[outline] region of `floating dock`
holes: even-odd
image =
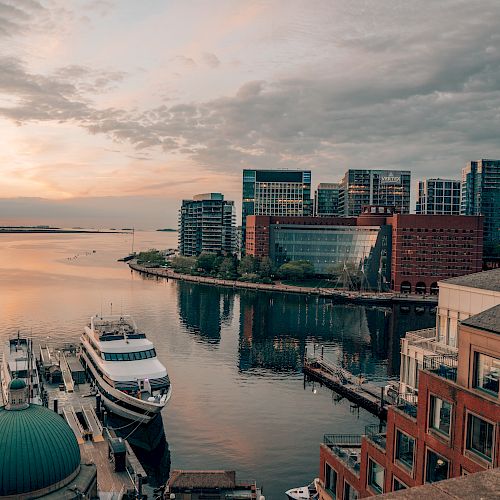
[[[362,380],[341,367],[323,359],[322,355],[321,356],[305,357],[303,365],[303,372],[310,378],[318,381],[322,384],[330,388],[350,401],[372,413],[382,419],[387,419],[387,408],[384,401],[384,388]]]

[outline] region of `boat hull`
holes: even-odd
[[[84,343],[82,345],[81,360],[86,367],[89,376],[96,386],[101,395],[103,403],[107,410],[126,419],[132,420],[143,423],[147,423],[154,419],[154,417],[160,413],[170,399],[171,393],[171,386],[169,387],[166,399],[164,404],[157,404],[135,398],[116,389],[105,380],[99,373],[94,366],[89,355],[86,351]]]

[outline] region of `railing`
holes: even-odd
[[[403,398],[401,395],[398,399],[396,406],[399,410],[403,411],[406,414],[415,419],[417,418],[417,406],[418,396],[414,395],[406,394]]]
[[[410,331],[406,333],[405,338],[408,340],[412,340],[416,341],[426,339],[431,339],[437,337],[437,333],[435,328],[434,327],[430,328],[422,329],[414,331]]]
[[[378,424],[373,424],[365,426],[365,434],[366,438],[370,440],[380,447],[385,450],[386,446],[386,424],[382,422]]]
[[[410,345],[418,347],[438,354],[449,355],[455,354],[459,351],[457,348],[443,343],[438,340],[436,328],[430,328],[416,331],[407,332],[406,336],[401,340],[402,344],[406,341]]]
[[[443,378],[456,382],[457,378],[458,357],[457,354],[448,354],[446,355],[424,356],[423,363],[423,369],[431,372]]]
[[[356,474],[359,476],[360,470],[360,452],[362,437],[361,435],[348,434],[348,435],[331,435],[324,435],[324,442],[336,456],[340,460]]]

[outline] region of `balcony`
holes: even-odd
[[[438,341],[436,329],[434,328],[424,329],[415,331],[407,332],[406,336],[402,339],[402,343],[406,341],[409,346],[418,347],[431,353],[447,355],[457,354],[458,350],[457,348]]]
[[[361,450],[361,446],[362,436],[358,434],[328,434],[324,436],[324,443],[338,459],[352,471],[355,475],[359,476],[360,472]]]
[[[399,396],[398,400],[395,406],[396,408],[412,418],[415,419],[417,418],[417,407],[418,395],[406,394],[403,396]]]
[[[366,438],[372,442],[381,449],[385,452],[386,446],[386,422],[380,422],[382,423],[369,425],[365,426],[365,434]]]
[[[423,369],[428,371],[442,378],[456,382],[457,378],[458,356],[457,354],[449,354],[447,355],[440,355],[424,356],[423,363]]]

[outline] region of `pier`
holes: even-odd
[[[323,355],[306,356],[303,365],[303,372],[310,378],[317,381],[333,390],[355,404],[367,410],[382,419],[387,419],[387,410],[384,399],[384,387],[379,387],[369,382],[363,381],[362,378],[355,376],[343,368],[333,363],[323,359]]]

